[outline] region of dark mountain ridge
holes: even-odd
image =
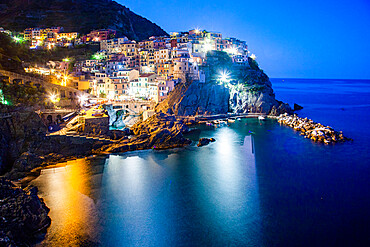
[[[38,27],[42,28],[56,26],[64,27],[64,31],[69,32],[75,31],[84,34],[96,29],[110,28],[116,30],[119,36],[126,35],[129,39],[142,40],[152,36],[162,36],[168,34],[156,24],[134,13],[128,8],[112,0],[0,0],[0,26],[15,31],[22,31],[27,28],[32,27]]]

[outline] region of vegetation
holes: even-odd
[[[23,71],[22,63],[21,61],[25,59],[29,59],[30,57],[29,51],[26,45],[24,44],[15,42],[10,36],[4,33],[0,33],[0,69],[9,70],[17,72],[19,72]]]
[[[84,34],[88,34],[91,30],[109,28],[117,30],[118,34],[126,36],[130,39],[141,40],[149,38],[151,36],[158,36],[167,35],[167,33],[155,24],[144,18],[134,13],[127,8],[111,0],[26,0],[2,0],[0,7],[0,25],[7,29],[18,31],[22,31],[27,28],[32,27],[42,27],[59,26],[64,27],[66,32],[78,32]]]
[[[38,104],[40,105],[44,103],[45,91],[43,87],[38,87],[31,85],[33,84],[27,83],[23,84],[15,82],[14,83],[10,83],[4,79],[0,79],[0,92],[2,92],[3,100],[0,101],[0,104],[19,105],[29,106],[33,106]]]
[[[57,47],[51,50],[29,50],[27,43],[19,43],[15,41],[12,37],[4,33],[0,33],[0,69],[21,73],[24,72],[22,62],[27,63],[38,63],[43,64],[49,61],[55,60],[60,61],[67,57],[71,57],[73,61],[77,60],[81,60],[90,59],[95,52],[99,50],[99,45],[85,45],[79,46],[75,48]]]

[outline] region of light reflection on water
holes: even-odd
[[[296,88],[295,94],[285,90],[277,90],[277,97],[292,103],[296,102],[306,107],[299,113],[342,131],[356,141],[347,143],[327,146],[311,142],[288,128],[269,120],[263,122],[253,119],[237,121],[228,127],[216,128],[204,126],[190,137],[195,141],[202,137],[214,137],[216,142],[200,148],[193,146],[182,149],[161,151],[140,151],[89,160],[78,160],[65,167],[43,170],[42,175],[31,183],[37,185],[51,211],[52,224],[41,246],[91,246],[95,245],[112,246],[257,246],[353,246],[370,246],[368,230],[370,226],[370,203],[369,128],[370,121],[367,107],[363,109],[358,106],[370,105],[369,87],[362,93],[347,94],[342,92],[335,95],[325,93],[325,87],[316,94],[308,93],[305,88],[310,81],[304,83],[286,80],[280,87]],[[347,92],[347,88],[336,85],[336,90]],[[352,110],[342,110],[343,105]]]
[[[45,239],[40,245],[72,245],[155,246],[201,243],[231,244],[243,240],[243,242],[258,242],[259,234],[249,240],[252,233],[259,232],[260,218],[258,214],[259,208],[254,155],[252,151],[252,136],[241,136],[230,128],[223,128],[216,132],[205,130],[202,135],[214,134],[216,142],[201,148],[193,146],[184,149],[161,151],[141,151],[118,155],[111,155],[106,159],[92,160],[82,159],[70,162],[64,167],[43,170],[42,175],[31,183],[39,187],[41,195],[51,209],[52,224]]]

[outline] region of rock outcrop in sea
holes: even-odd
[[[98,153],[115,153],[138,150],[149,149],[163,149],[183,147],[190,144],[192,142],[183,136],[183,133],[188,131],[188,127],[183,122],[176,119],[176,117],[167,115],[163,113],[158,113],[144,121],[138,123],[131,128],[134,135],[129,137],[125,137],[113,144],[107,145],[93,152]]]
[[[51,220],[48,214],[50,210],[45,204],[43,200],[37,196],[38,191],[36,187],[28,187],[24,190],[17,187],[9,181],[0,177],[0,246],[30,246],[38,234],[44,233],[51,223]]]

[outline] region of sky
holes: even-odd
[[[157,24],[169,33],[173,31],[185,31],[196,28],[203,30],[222,32],[223,37],[234,37],[247,41],[250,51],[256,55],[261,68],[272,78],[314,78],[349,79],[370,79],[370,0],[312,0],[308,1],[290,0],[274,0],[254,1],[214,0],[210,1],[202,0],[185,1],[173,0],[154,0],[150,1],[138,0],[116,0],[138,14]]]

